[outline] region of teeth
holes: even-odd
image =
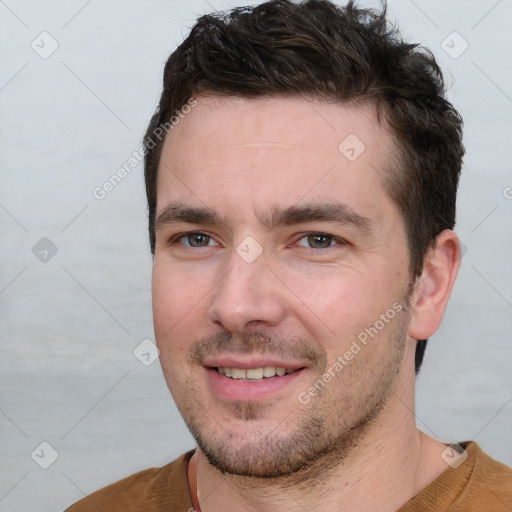
[[[268,378],[269,377],[273,377],[276,373],[276,368],[267,366],[268,367],[264,367],[263,372],[263,376]]]
[[[245,369],[222,367],[218,367],[217,370],[219,374],[235,379],[239,379],[260,380],[264,378],[270,378],[276,376],[282,376],[293,373],[296,370],[290,370],[280,367],[278,368],[270,366],[255,368],[245,370]]]
[[[250,369],[246,371],[246,378],[251,379],[262,379],[264,375],[264,369],[262,368],[257,368],[255,369]]]
[[[247,377],[247,371],[243,369],[232,368],[232,378],[237,379],[246,379]]]

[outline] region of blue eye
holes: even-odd
[[[323,233],[311,233],[302,237],[297,243],[297,245],[314,249],[325,249],[343,242],[332,235],[330,235]]]
[[[208,235],[204,233],[198,232],[192,232],[180,236],[175,240],[185,246],[190,247],[196,248],[201,247],[206,247],[212,245],[216,245],[212,238]]]

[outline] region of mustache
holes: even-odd
[[[200,339],[191,346],[188,359],[189,364],[202,364],[206,357],[219,355],[227,352],[235,354],[244,354],[255,353],[265,355],[270,355],[287,360],[304,359],[310,361],[319,368],[327,367],[327,355],[324,349],[310,339],[300,336],[286,337],[261,331],[248,333],[235,334],[224,332]]]

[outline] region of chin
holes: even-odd
[[[262,421],[247,422],[247,425],[229,431],[223,430],[215,433],[211,431],[211,424],[206,426],[206,430],[195,425],[189,425],[189,429],[196,440],[199,448],[211,465],[224,474],[262,479],[285,479],[293,477],[294,481],[307,480],[322,474],[330,467],[338,465],[350,451],[378,411],[374,410],[360,422],[350,427],[334,429],[323,420],[312,417],[302,417],[300,421],[295,418],[288,417],[277,426],[266,424]]]

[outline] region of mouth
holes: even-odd
[[[224,401],[262,401],[272,398],[284,397],[290,394],[293,386],[300,382],[307,369],[305,365],[284,362],[280,361],[248,360],[244,361],[229,357],[205,362],[204,366],[210,391],[218,398]]]
[[[218,372],[218,373],[230,379],[247,381],[250,382],[256,382],[276,377],[280,377],[291,374],[298,371],[302,368],[294,369],[288,369],[284,367],[267,366],[247,369],[231,367],[224,367],[220,366],[213,369]]]

